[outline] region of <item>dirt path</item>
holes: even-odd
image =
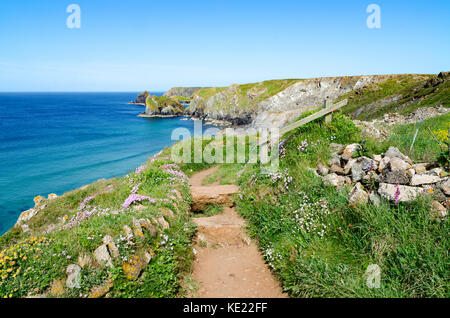
[[[280,285],[274,278],[259,252],[257,246],[245,233],[245,221],[239,216],[234,207],[224,207],[224,213],[208,217],[194,218],[194,222],[199,226],[195,245],[196,255],[193,271],[193,277],[199,286],[197,293],[189,296],[203,298],[244,298],[287,297],[282,291]],[[202,192],[202,199],[210,193],[212,200],[217,197],[217,193],[229,193],[238,191],[238,186],[220,186],[216,184],[201,187],[202,180],[218,168],[214,167],[198,173],[190,178],[192,192]],[[192,200],[196,200],[194,193]]]

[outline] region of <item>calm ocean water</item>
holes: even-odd
[[[145,107],[126,104],[135,98],[137,93],[0,93],[0,235],[13,226],[21,212],[33,206],[33,199],[35,195],[61,194],[99,179],[125,175],[143,163],[151,156],[172,143],[170,138],[172,129],[179,127],[185,127],[193,131],[193,120],[182,121],[178,118],[156,119],[147,119],[136,117]]]

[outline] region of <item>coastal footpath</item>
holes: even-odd
[[[240,163],[220,164],[204,161],[197,163],[174,163],[170,155],[173,148],[166,148],[132,173],[120,178],[99,181],[59,196],[36,197],[34,207],[22,213],[14,227],[0,238],[0,297],[164,297],[211,296],[215,290],[211,279],[225,274],[230,284],[236,284],[236,273],[245,282],[245,263],[248,257],[260,258],[261,275],[253,278],[255,282],[271,288],[269,295],[297,297],[448,297],[448,211],[450,207],[449,161],[450,97],[447,72],[436,75],[395,75],[336,96],[335,101],[345,98],[350,102],[328,122],[320,118],[282,136],[279,147],[280,167],[278,172],[267,174],[259,163]],[[222,255],[241,251],[251,246],[252,253],[238,258],[237,267],[241,271],[220,273],[207,266],[209,260],[218,261]],[[207,100],[219,93],[217,87],[197,90],[183,114],[199,118],[214,118],[212,108],[201,115],[192,114],[195,99],[202,95]],[[226,152],[225,140],[218,136],[202,141],[202,151],[211,146]],[[315,113],[320,104],[290,120],[295,121]],[[368,277],[379,277],[379,289],[368,284]],[[258,111],[244,126],[258,125]],[[273,97],[295,84],[285,79],[286,87]],[[241,141],[250,150],[249,137]],[[239,241],[235,234],[231,239],[226,233],[239,233]],[[236,296],[235,290],[226,289],[222,290]],[[268,82],[248,85],[259,87]],[[203,94],[214,91],[210,98]],[[208,275],[201,268],[209,268]]]

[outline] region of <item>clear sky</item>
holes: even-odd
[[[146,89],[153,91],[165,90],[173,86],[219,86],[281,78],[304,78],[326,76],[404,73],[436,73],[450,70],[450,0],[419,1],[409,0],[336,1],[264,0],[183,0],[179,1],[127,0],[114,1],[88,0],[0,0],[0,91],[140,91]],[[369,29],[366,24],[368,4],[377,3],[381,10],[381,29]],[[81,29],[69,29],[66,24],[67,16],[66,8],[73,3],[81,7]]]

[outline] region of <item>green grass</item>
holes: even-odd
[[[450,247],[448,239],[449,231],[448,220],[438,222],[431,219],[430,198],[426,197],[410,203],[394,205],[384,202],[378,207],[371,204],[360,206],[348,205],[348,188],[337,190],[333,187],[324,186],[321,179],[308,169],[328,160],[330,141],[346,144],[356,142],[362,142],[359,130],[343,115],[334,115],[332,122],[328,124],[318,120],[296,130],[286,137],[285,154],[280,163],[283,175],[293,177],[291,182],[261,174],[259,165],[249,165],[240,179],[242,199],[237,201],[237,209],[248,221],[250,234],[256,238],[267,262],[288,293],[293,297],[449,297],[448,269],[450,264],[448,252]],[[367,288],[364,274],[368,265],[374,263],[381,267],[381,288]],[[442,128],[448,124],[448,116],[425,122],[424,127]],[[431,159],[435,157],[440,149],[427,147],[417,144],[417,155],[427,152]],[[308,141],[307,152],[296,148],[304,140]],[[369,156],[375,148],[373,140],[366,143]],[[397,131],[411,131],[411,126],[400,126]]]
[[[200,213],[196,213],[192,216],[197,218],[200,217],[207,217],[212,216],[223,213],[224,209],[224,207],[216,204],[211,204],[207,206],[207,208]]]
[[[202,185],[208,185],[217,182],[221,185],[236,184],[238,179],[238,175],[239,171],[241,171],[245,164],[225,163],[220,165],[218,169],[213,173],[207,176],[203,181]]]
[[[98,181],[88,186],[67,193],[57,198],[47,202],[47,206],[28,222],[30,232],[22,232],[20,228],[14,228],[0,238],[0,297],[21,297],[49,292],[52,281],[66,279],[66,269],[69,264],[76,264],[80,255],[92,255],[96,248],[101,245],[104,236],[109,235],[113,237],[119,250],[119,257],[113,261],[113,268],[103,268],[95,264],[82,270],[81,288],[65,289],[61,297],[79,297],[88,295],[92,288],[106,283],[107,279],[113,279],[113,285],[109,293],[109,297],[176,297],[181,288],[181,282],[184,276],[189,273],[193,258],[191,243],[196,227],[189,217],[190,203],[190,193],[187,181],[174,181],[171,174],[162,170],[161,166],[172,163],[169,159],[149,160],[146,168],[140,174],[132,173],[124,177]],[[129,245],[120,238],[124,236],[123,226],[132,226],[132,219],[150,218],[162,216],[161,209],[171,209],[175,218],[168,220],[170,228],[159,232],[158,237],[153,237],[145,230],[142,238],[133,238],[134,245]],[[138,279],[131,280],[125,277],[122,267],[123,261],[134,255],[138,255],[151,250],[155,256],[142,271]],[[140,184],[138,194],[164,200],[153,203],[146,201],[139,202],[144,207],[138,210],[131,208],[123,210],[121,206],[130,193],[132,186]],[[88,203],[91,207],[104,212],[84,219],[72,227],[66,227],[69,221],[80,212],[80,204],[85,198],[95,195]],[[170,199],[173,189],[177,189],[185,199]],[[56,226],[56,230],[46,233],[50,225]]]

